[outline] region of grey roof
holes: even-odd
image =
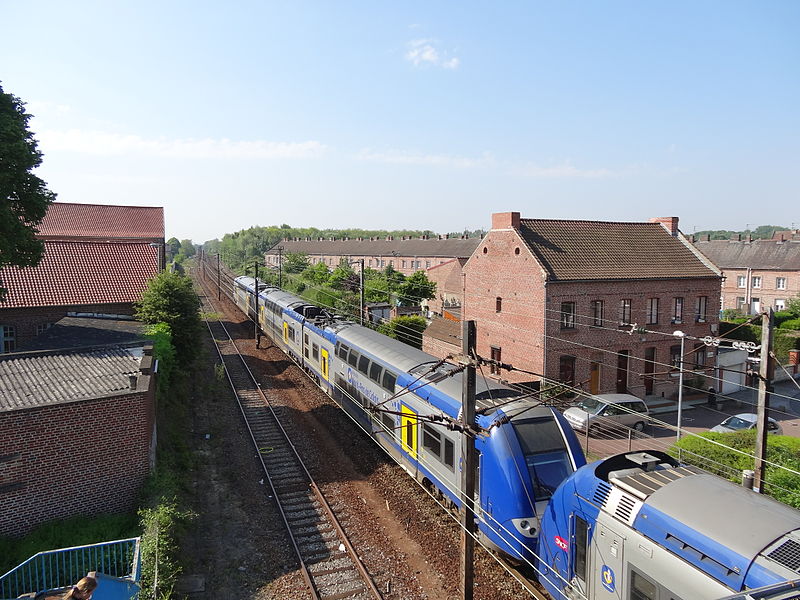
[[[428,257],[468,258],[480,243],[481,238],[463,238],[433,239],[410,238],[406,240],[398,239],[388,240],[384,239],[314,240],[285,241],[277,243],[266,254],[278,254],[278,248],[282,248],[283,252],[304,253],[311,255],[346,256],[378,256],[389,257],[393,255],[399,256]]]
[[[643,279],[687,278],[712,278],[720,275],[696,254],[692,246],[680,236],[672,236],[660,223],[527,219],[520,219],[520,235],[548,273],[550,280]]]
[[[81,349],[64,352],[31,352],[0,355],[0,411],[10,411],[130,392],[130,374],[139,374],[144,349],[140,344],[131,347],[115,346]]]
[[[50,350],[116,344],[123,344],[138,341],[142,342],[146,340],[144,333],[144,323],[132,320],[84,317],[68,317],[63,318],[39,336],[19,347],[19,351]]]
[[[721,269],[729,268],[744,268],[786,270],[800,270],[800,239],[782,242],[771,240],[754,240],[750,242],[727,240],[697,241],[694,246]]]

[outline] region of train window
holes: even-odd
[[[304,341],[305,345],[308,345],[309,343],[309,338],[307,334],[304,334]]]
[[[558,486],[573,470],[562,434],[555,420],[551,417],[516,420],[512,422],[524,455],[529,471],[537,501],[549,498]]]
[[[452,440],[445,438],[444,443],[444,451],[445,449],[444,457],[444,461],[445,463],[452,471],[454,467],[454,444]]]
[[[365,375],[367,375],[369,371],[370,361],[367,357],[362,355],[358,363],[358,370]]]
[[[312,356],[315,361],[319,361],[319,347],[316,343],[312,343]]]
[[[383,426],[389,434],[394,437],[395,433],[395,423],[394,416],[386,413],[387,412],[381,412],[381,419]]]
[[[379,385],[381,384],[382,368],[378,363],[372,362],[370,368],[369,376],[371,380]]]
[[[394,394],[395,388],[397,375],[385,369],[383,377],[382,387],[388,391]]]
[[[304,355],[307,360],[309,357],[309,338],[307,334],[304,334]]]
[[[337,356],[343,361],[347,361],[349,351],[349,347],[343,344],[338,344],[336,352]]]
[[[442,449],[441,436],[439,432],[432,426],[427,424],[423,424],[423,446],[431,452],[437,459],[441,460]]]
[[[357,366],[360,355],[356,350],[352,349],[351,349],[349,354],[348,357],[348,364],[352,366],[352,367],[356,367]]]
[[[634,569],[631,569],[631,579],[630,594],[629,596],[630,600],[657,600],[657,587],[654,583]]]
[[[575,537],[574,552],[574,575],[585,584],[587,577],[586,568],[587,570],[588,529],[588,524],[584,519],[574,514]]]

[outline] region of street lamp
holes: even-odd
[[[679,381],[678,400],[677,423],[677,437],[676,441],[680,441],[682,420],[682,407],[683,385],[684,370],[683,366],[685,339],[686,334],[682,331],[678,330],[673,332],[673,336],[680,338],[680,354],[678,363],[679,369]]]

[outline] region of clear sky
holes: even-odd
[[[439,232],[490,227],[490,213],[515,210],[525,217],[636,221],[656,216],[678,216],[684,233],[705,229],[742,229],[764,223],[800,227],[797,180],[800,175],[800,2],[679,1],[661,2],[586,1],[520,2],[333,2],[25,1],[0,0],[0,80],[4,89],[28,102],[32,128],[46,157],[38,172],[63,202],[156,205],[165,207],[167,235],[201,242],[249,226],[287,223],[293,226],[430,229]]]

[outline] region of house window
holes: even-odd
[[[746,286],[746,276],[740,275],[741,276],[737,276],[737,287],[741,288],[745,288]]]
[[[603,320],[604,304],[602,300],[592,300],[591,303],[592,325],[594,326],[603,327]]]
[[[674,300],[673,313],[673,317],[672,322],[678,324],[682,323],[683,315],[684,297],[675,297]]]
[[[431,262],[432,261],[428,260],[426,262],[426,268],[430,268],[431,264]]]
[[[499,347],[491,346],[491,361],[501,362],[501,348]],[[501,369],[495,364],[490,364],[490,373],[492,374],[499,375]]]
[[[382,259],[380,261],[380,268],[384,268],[385,266],[385,261],[386,260]]]
[[[787,289],[786,286],[786,278],[784,277],[777,277],[776,280],[776,289],[780,290],[784,290]]]
[[[496,313],[500,313],[502,309],[502,298],[500,297],[496,297]]]
[[[401,260],[401,268],[406,268],[406,260]]]
[[[559,360],[559,381],[568,385],[574,385],[575,381],[575,363],[576,359],[574,356],[562,355]]]
[[[672,370],[679,370],[681,367],[681,345],[674,345],[670,347],[670,364]]]
[[[785,310],[785,299],[776,299],[775,302],[775,309],[776,311],[780,311]]]
[[[368,261],[368,266],[371,267],[373,266],[373,261],[374,260],[370,259]]]
[[[704,296],[700,296],[697,298],[696,309],[696,322],[706,322],[707,316],[707,311],[708,297]]]
[[[627,325],[631,324],[631,299],[623,299],[620,301],[619,314],[619,321],[620,325]]]
[[[658,324],[659,300],[657,297],[648,299],[647,316],[647,324]]]
[[[561,304],[560,323],[561,329],[575,329],[575,302],[562,302]]]
[[[36,329],[36,334],[37,336],[42,334],[43,333],[51,327],[52,327],[53,323],[45,323],[41,324],[37,324]]]
[[[7,353],[14,352],[16,348],[16,332],[14,326],[0,326],[0,352]]]
[[[757,289],[761,288],[762,282],[762,277],[760,276],[753,276],[752,281],[752,287]]]
[[[743,311],[745,310],[746,302],[746,298],[744,297],[737,297],[736,302],[736,309],[739,311]]]
[[[389,266],[392,267],[394,267],[394,261],[392,260],[389,261]]]
[[[707,353],[705,344],[696,344],[694,351],[694,369],[698,370],[705,368]]]

